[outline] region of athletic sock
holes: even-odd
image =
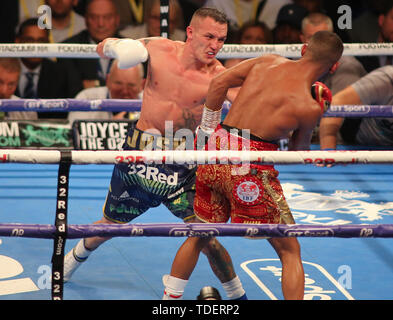
[[[235,278],[225,283],[221,283],[227,295],[228,299],[233,300],[246,300],[247,298],[245,292],[245,291],[242,286],[240,279],[239,279],[237,275]]]
[[[84,244],[84,239],[81,239],[74,248],[73,251],[74,258],[79,262],[84,262],[92,252],[92,250],[87,249]]]
[[[165,287],[164,291],[163,300],[181,300],[183,296],[184,290],[189,280],[185,280],[168,275],[163,276],[163,282]]]

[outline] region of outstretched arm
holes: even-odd
[[[145,37],[147,38],[142,38],[135,40],[132,39],[108,38],[105,39],[99,43],[98,44],[96,48],[96,51],[101,58],[112,58],[106,56],[104,50],[105,44],[109,41],[126,40],[139,41],[146,47],[147,44],[151,41],[158,39],[162,39],[162,37]]]
[[[218,75],[213,78],[210,84],[206,99],[205,106],[213,111],[218,111],[221,107],[227,97],[228,93],[228,89],[238,87],[242,85],[248,74],[255,64],[260,62],[261,57],[257,58],[249,59],[233,67],[224,71]]]
[[[197,136],[199,137],[203,135],[208,136],[214,132],[221,119],[222,106],[227,96],[228,90],[229,88],[240,87],[243,83],[247,75],[251,69],[259,60],[259,58],[255,58],[246,61],[232,68],[226,70],[214,77],[210,83],[204,107],[200,126],[197,129]]]
[[[145,46],[145,41],[143,42],[139,40],[127,39],[108,38],[98,44],[96,50],[100,57],[107,58],[114,58],[118,60],[118,65],[120,69],[125,69],[130,68],[140,63],[147,61],[149,55],[147,50]]]

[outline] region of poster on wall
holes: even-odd
[[[121,150],[123,144],[130,126],[134,124],[136,121],[126,120],[120,120],[102,121],[98,120],[92,121],[86,121],[78,120],[73,122],[74,149],[79,150]]]
[[[69,123],[65,123],[34,121],[27,121],[20,120],[16,121],[0,121],[0,148],[7,149],[24,149],[28,148],[35,149],[73,149],[73,142],[72,129]]]

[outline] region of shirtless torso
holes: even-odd
[[[232,127],[249,129],[251,134],[268,141],[275,141],[288,138],[294,130],[296,135],[292,137],[292,147],[296,149],[304,147],[313,129],[317,124],[322,114],[320,106],[312,97],[310,93],[312,81],[305,61],[294,61],[275,55],[268,55],[242,63],[243,66],[232,71],[228,70],[227,73],[236,74],[235,78],[230,76],[231,86],[243,84],[223,123]],[[216,103],[207,101],[207,105]]]
[[[144,131],[154,130],[164,134],[165,130],[165,121],[172,121],[174,133],[181,128],[186,128],[194,131],[200,122],[206,95],[210,81],[213,77],[225,70],[222,64],[216,59],[216,55],[223,46],[227,33],[227,25],[216,21],[209,17],[198,19],[192,25],[187,28],[187,42],[174,41],[163,38],[147,38],[139,39],[144,45],[148,52],[148,69],[144,91],[141,113],[137,128]],[[104,58],[103,49],[105,41],[114,39],[109,38],[98,44],[97,51]],[[237,93],[237,89],[230,91],[228,99],[232,100]]]
[[[217,74],[225,70],[219,61],[215,59],[209,64],[198,67],[193,66],[189,67],[184,59],[184,51],[187,50],[185,42],[176,42],[164,39],[154,39],[152,40],[144,40],[149,53],[149,66],[146,83],[144,90],[143,101],[140,118],[137,125],[138,129],[146,131],[153,128],[158,130],[163,134],[165,130],[165,121],[173,121],[173,126],[174,132],[182,128],[193,130],[199,125],[201,118],[205,99],[210,81]]]

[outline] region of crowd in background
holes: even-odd
[[[306,43],[313,33],[320,30],[334,30],[345,43],[387,43],[393,41],[393,0],[338,1],[334,0],[170,0],[169,37],[173,40],[185,41],[185,30],[195,9],[204,6],[215,7],[226,14],[230,21],[226,44],[285,44]],[[96,44],[108,37],[129,38],[135,39],[160,35],[160,0],[16,0],[0,2],[0,43],[71,43]],[[120,70],[112,60],[105,59],[33,58],[0,58],[0,99],[37,98],[49,99],[64,98],[93,99],[141,99],[146,66],[138,66],[130,70]],[[332,91],[334,104],[336,96],[340,103],[351,102],[362,104],[390,104],[393,79],[392,56],[343,57],[336,72],[321,79]],[[321,124],[323,134],[335,136],[337,140],[332,145],[328,144],[323,147],[334,148],[337,143],[393,146],[393,120],[389,118],[376,120],[346,118]],[[73,113],[27,112],[8,112],[0,117],[15,120],[60,119],[74,120],[79,118],[110,119],[135,119],[136,114],[100,112]],[[50,6],[52,13],[52,29],[41,29],[38,25],[40,15],[36,10],[42,5]],[[339,28],[339,20],[343,13],[339,8],[344,5],[350,7],[351,28]],[[241,62],[240,58],[221,61],[227,68]],[[367,99],[366,89],[377,93],[374,100]],[[370,131],[374,139],[367,139]],[[355,98],[349,95],[355,91]],[[380,86],[387,86],[383,91]],[[348,93],[349,88],[354,89]]]

